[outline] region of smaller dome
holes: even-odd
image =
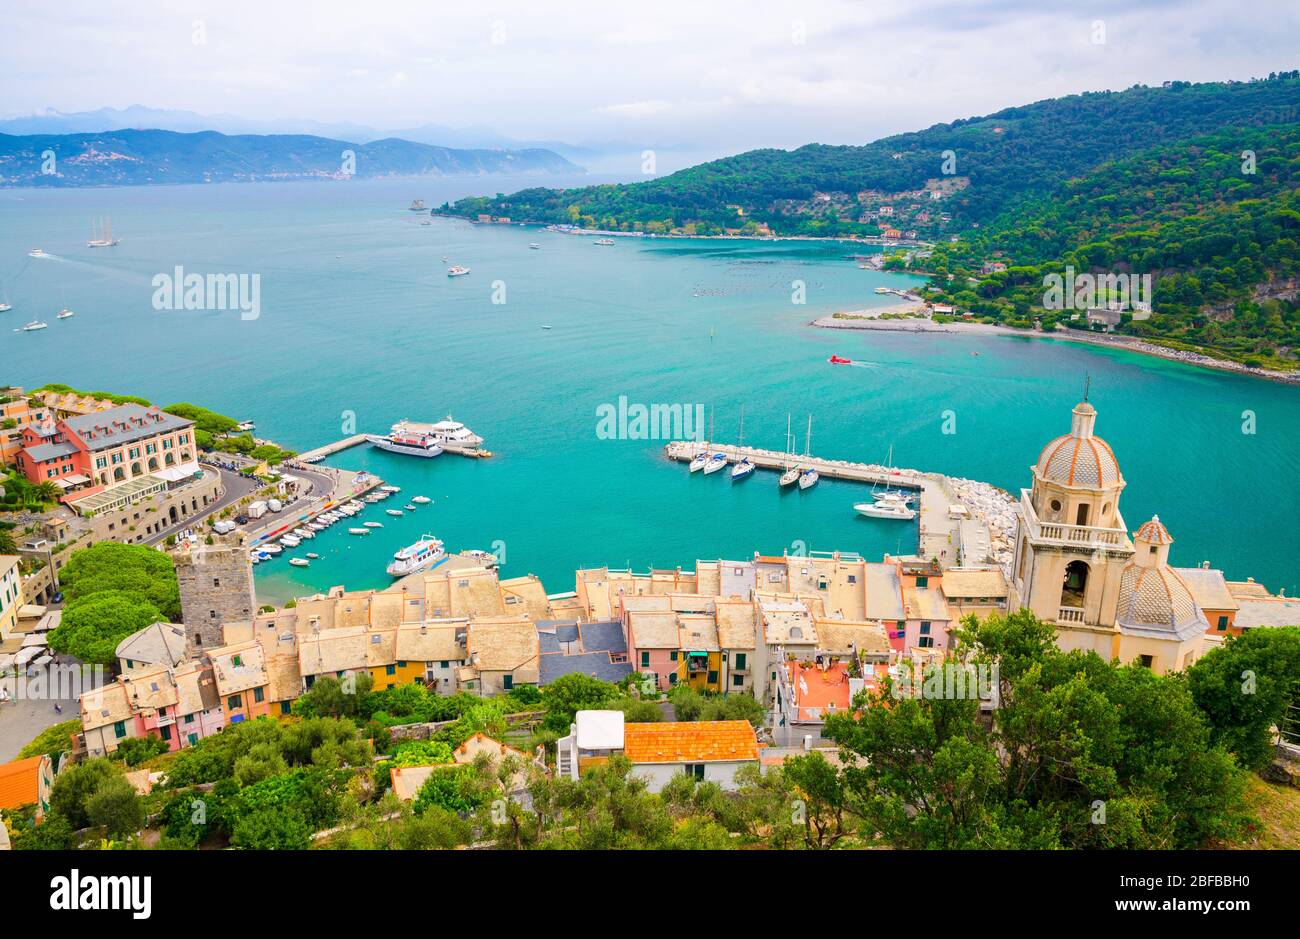
[[[1175,636],[1180,640],[1203,631],[1207,626],[1204,616],[1196,605],[1189,588],[1178,573],[1168,566],[1146,567],[1130,562],[1122,571],[1116,620],[1122,629],[1150,635]]]
[[[1036,473],[1041,480],[1073,487],[1107,487],[1124,482],[1116,459],[1109,445],[1101,438],[1092,434],[1097,411],[1085,400],[1074,407],[1072,414],[1072,427],[1070,433],[1056,438],[1043,448],[1036,465]]]
[[[1142,525],[1135,534],[1135,540],[1154,545],[1171,545],[1174,540],[1166,528],[1160,521],[1157,514],[1152,519]]]

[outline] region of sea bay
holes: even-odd
[[[572,589],[574,567],[691,567],[696,559],[803,550],[853,550],[871,558],[916,548],[912,525],[855,517],[862,487],[825,480],[808,492],[781,493],[768,472],[734,485],[722,474],[704,478],[664,459],[661,440],[601,439],[597,409],[619,402],[698,404],[713,410],[716,439],[735,442],[743,405],[745,443],[783,447],[789,414],[800,449],[811,413],[813,453],[828,458],[883,461],[892,445],[895,464],[984,480],[1018,492],[1043,444],[1069,428],[1069,412],[1090,376],[1098,433],[1112,444],[1128,483],[1120,508],[1131,530],[1157,512],[1176,540],[1172,560],[1182,567],[1208,560],[1234,580],[1249,577],[1295,593],[1300,545],[1300,397],[1295,388],[1120,351],[1024,337],[831,331],[806,326],[817,315],[892,302],[873,289],[920,281],[858,269],[846,244],[619,238],[613,246],[518,226],[480,226],[406,211],[413,197],[433,205],[472,192],[508,191],[539,181],[473,178],[0,192],[0,286],[14,307],[0,322],[0,380],[32,386],[47,382],[144,396],[163,405],[184,399],[257,424],[257,434],[301,451],[358,431],[383,432],[397,419],[434,420],[450,413],[484,436],[493,458],[418,460],[358,447],[330,459],[333,465],[368,469],[434,503],[397,519],[367,510],[386,526],[364,540],[332,528],[311,545],[323,557],[305,569],[290,568],[284,556],[257,568],[260,597],[271,602],[334,585],[383,587],[386,558],[427,530],[450,548],[504,549],[504,575],[537,573],[552,593]],[[260,275],[261,315],[245,321],[237,311],[155,311],[152,278],[179,265],[187,271]],[[108,215],[122,244],[110,249],[86,249],[91,219]],[[31,317],[51,323],[39,333],[13,332]],[[828,365],[831,353],[861,362],[859,368]],[[471,267],[467,277],[447,278],[448,263]],[[78,315],[58,322],[53,313],[66,305]],[[34,246],[55,257],[31,260]]]

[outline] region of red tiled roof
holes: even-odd
[[[755,760],[759,758],[755,731],[747,720],[723,721],[632,723],[624,725],[624,755],[633,763],[663,763]]]
[[[38,799],[39,785],[39,770],[45,756],[37,756],[6,764],[0,765],[0,808],[17,808],[36,803]]]

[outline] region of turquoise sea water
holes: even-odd
[[[1174,561],[1187,567],[1207,559],[1230,575],[1296,591],[1300,577],[1300,390],[1122,352],[1030,338],[829,331],[806,326],[818,314],[892,302],[872,289],[910,279],[859,270],[845,245],[624,239],[602,248],[585,238],[435,219],[428,227],[404,207],[416,196],[433,205],[466,193],[508,191],[536,181],[472,179],[59,191],[0,191],[0,286],[15,308],[0,320],[0,380],[33,386],[48,381],[142,395],[163,404],[186,399],[256,423],[259,434],[301,451],[345,435],[350,414],[359,431],[384,431],[397,419],[435,420],[450,412],[486,438],[494,458],[415,460],[359,447],[332,458],[334,465],[370,469],[404,489],[385,509],[422,493],[436,502],[398,520],[368,509],[385,527],[364,540],[335,527],[309,545],[324,558],[298,570],[281,558],[257,568],[259,593],[271,601],[338,583],[354,588],[382,586],[390,553],[428,530],[454,549],[504,545],[506,575],[537,573],[551,592],[573,589],[573,570],[580,566],[691,567],[696,558],[740,557],[792,548],[857,550],[870,558],[916,547],[912,525],[855,517],[861,487],[824,480],[811,491],[780,494],[769,472],[733,486],[724,473],[705,478],[663,458],[662,441],[599,439],[596,409],[623,396],[642,404],[701,403],[715,412],[715,438],[733,442],[743,404],[746,443],[780,448],[790,413],[801,446],[808,413],[813,415],[813,451],[820,457],[882,461],[892,443],[895,464],[979,478],[1018,492],[1044,442],[1068,429],[1070,411],[1090,374],[1099,434],[1112,444],[1128,483],[1120,507],[1131,529],[1157,512],[1175,537]],[[153,310],[151,278],[180,264],[188,272],[261,274],[261,315],[252,322],[233,312],[162,312]],[[86,249],[92,218],[108,215],[122,244],[112,249]],[[11,331],[35,316],[51,325],[38,333]],[[828,365],[832,352],[864,363],[860,368]],[[806,305],[790,302],[795,279],[807,285]],[[444,269],[459,262],[473,271],[449,280]],[[1241,433],[1246,411],[1255,414],[1256,434]],[[57,256],[53,261],[27,258],[33,246]],[[955,414],[956,434],[942,433],[946,411]],[[77,317],[59,322],[53,314],[66,304]]]

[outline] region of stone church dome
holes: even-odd
[[[1169,566],[1146,567],[1131,562],[1122,571],[1116,621],[1122,629],[1152,633],[1175,634],[1181,639],[1206,629],[1206,622],[1181,576]]]
[[[1036,473],[1041,480],[1071,487],[1109,487],[1124,482],[1114,453],[1106,442],[1092,433],[1097,411],[1084,400],[1073,409],[1071,433],[1053,439],[1041,452],[1036,467]]]

